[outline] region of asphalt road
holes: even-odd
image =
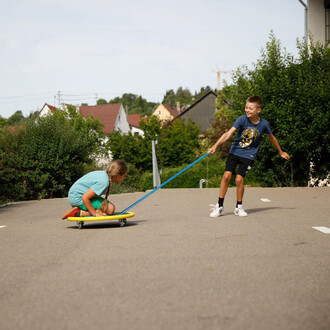
[[[233,211],[235,204],[235,189],[230,187],[225,202],[225,215],[219,218],[209,218],[209,204],[217,201],[218,189],[160,189],[131,210],[136,214],[123,229],[115,221],[88,223],[80,231],[73,222],[60,220],[60,216],[68,207],[67,199],[43,200],[17,203],[0,208],[0,330],[41,329],[221,329],[309,329],[330,329],[330,235],[312,227],[330,227],[330,188],[246,188],[244,204],[249,217],[234,217]],[[144,193],[113,195],[118,212],[138,200]]]

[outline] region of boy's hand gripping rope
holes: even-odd
[[[211,153],[207,153],[202,156],[176,174],[160,185],[155,188],[144,196],[128,207],[121,212],[120,214],[123,214],[132,208],[145,199],[152,194],[165,185],[178,176],[184,172],[198,162],[210,154]]]

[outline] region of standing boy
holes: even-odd
[[[219,140],[207,151],[213,154],[219,145],[227,141],[234,133],[238,129],[238,134],[231,147],[227,161],[224,174],[221,181],[218,203],[212,206],[212,211],[209,217],[218,217],[222,215],[224,211],[223,203],[232,175],[235,171],[236,167],[239,166],[236,177],[237,195],[237,202],[234,214],[238,216],[248,216],[243,208],[242,203],[244,191],[244,178],[252,166],[260,144],[262,133],[266,133],[270,141],[275,147],[283,158],[287,160],[291,157],[285,152],[283,152],[276,138],[272,133],[268,122],[265,119],[258,117],[262,107],[262,99],[258,96],[252,96],[247,99],[245,109],[245,115],[239,117],[235,122],[232,128],[222,135]]]

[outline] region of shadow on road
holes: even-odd
[[[110,223],[110,221],[105,222],[89,223],[85,222],[83,226],[83,229],[104,229],[109,228],[107,229],[114,228],[118,228],[122,229],[126,227],[129,227],[139,225],[140,222],[143,222],[148,220],[131,221],[127,221],[127,222],[124,227],[120,227],[120,225],[118,221],[113,221],[113,219]],[[79,229],[77,225],[72,225],[74,226],[69,226],[66,228],[71,229]]]
[[[260,212],[264,212],[269,210],[280,209],[296,209],[294,208],[275,207],[263,207],[263,208],[247,209],[246,210],[248,214],[251,214]]]

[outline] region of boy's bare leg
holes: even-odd
[[[241,175],[237,174],[236,177],[235,182],[236,180],[237,194],[237,201],[242,202],[244,193],[244,179]]]
[[[220,198],[224,198],[227,192],[230,181],[232,176],[232,172],[228,171],[225,171],[221,181],[220,187],[220,191],[219,196]]]

